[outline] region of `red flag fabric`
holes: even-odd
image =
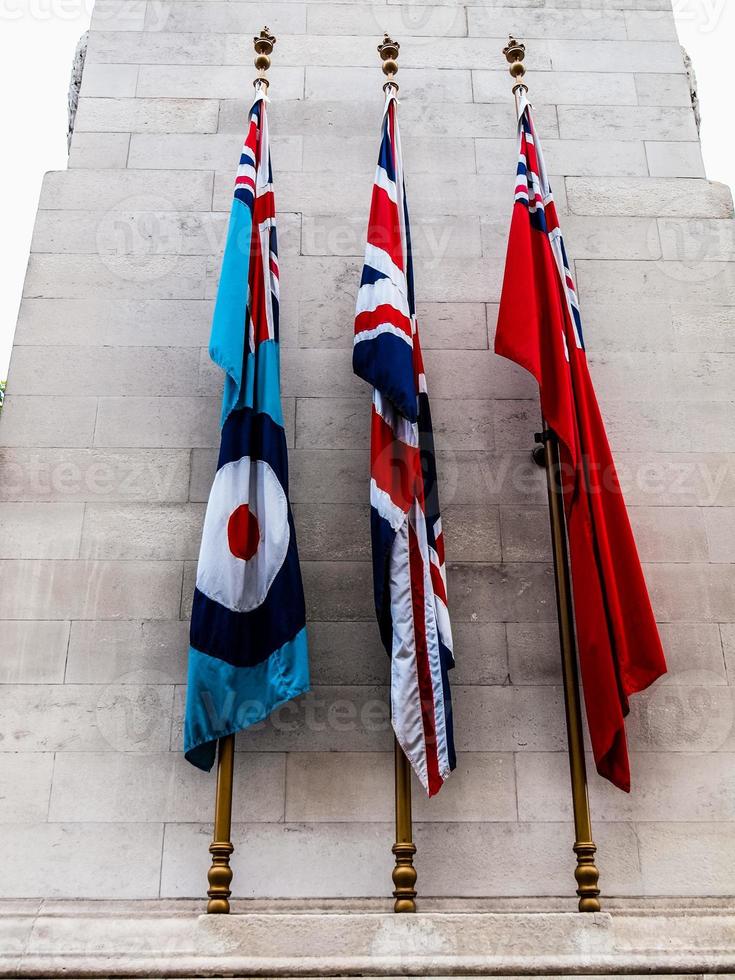
[[[630,773],[625,726],[631,695],[644,689],[666,672],[665,659],[620,486],[587,365],[578,302],[541,151],[528,102],[522,92],[519,107],[520,149],[515,200],[495,344],[496,352],[526,368],[539,383],[542,415],[559,440],[579,658],[589,731],[598,772],[624,791],[630,791]]]

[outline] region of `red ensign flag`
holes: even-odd
[[[629,711],[628,696],[644,689],[666,672],[665,660],[632,532],[586,361],[578,303],[542,155],[527,99],[522,91],[519,109],[520,151],[515,201],[494,350],[527,369],[539,383],[541,408],[547,424],[559,438],[573,590],[576,632],[589,729],[598,772],[626,792],[630,790],[630,773],[624,720]]]

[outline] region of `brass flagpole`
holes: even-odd
[[[395,842],[391,850],[396,858],[392,876],[394,887],[393,895],[395,899],[394,913],[416,913],[416,886],[417,873],[413,863],[416,848],[412,838],[411,766],[397,740],[394,745],[395,813]],[[383,87],[386,92],[390,86],[398,91],[398,83],[394,80],[398,70],[397,59],[401,45],[385,34],[384,39],[377,49],[381,59],[383,72],[387,79]]]
[[[215,811],[213,840],[209,849],[212,856],[212,864],[208,873],[209,886],[207,912],[211,914],[227,914],[230,910],[229,898],[231,894],[230,887],[233,875],[230,865],[230,857],[234,850],[231,840],[231,822],[232,814],[235,735],[229,735],[219,740],[218,749]]]
[[[212,863],[208,873],[209,886],[207,912],[211,914],[227,914],[230,910],[231,885],[233,874],[230,864],[230,857],[234,850],[231,838],[234,766],[235,735],[228,735],[218,740],[216,791],[213,840],[209,850],[212,856]],[[262,83],[267,90],[269,83],[265,74],[271,65],[270,57],[277,38],[265,27],[253,41],[255,53],[254,63],[258,73],[253,83],[256,87]]]
[[[540,444],[534,452],[534,460],[545,467],[546,474],[554,567],[569,759],[575,832],[574,851],[577,857],[575,872],[579,912],[596,912],[601,910],[598,885],[599,873],[595,863],[596,846],[593,839],[588,793],[573,607],[573,602],[568,552],[566,524],[561,481],[561,461],[558,438],[543,420],[544,431],[535,437]],[[515,84],[513,90],[518,108],[520,91],[529,91],[523,80],[525,73],[525,46],[511,37],[504,51]]]

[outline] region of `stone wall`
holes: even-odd
[[[249,3],[242,0],[97,0],[68,169],[45,177],[2,417],[1,534],[0,793],[5,895],[136,898],[203,894],[215,780],[188,767],[180,753],[187,624],[203,511],[215,463],[221,378],[208,361],[206,347],[235,166],[251,93],[252,37],[265,23],[278,34],[271,75],[271,128],[282,254],[284,400],[291,451],[292,493],[308,601],[314,694],[238,742],[234,840],[235,892],[255,896],[385,896],[392,864],[392,755],[386,716],[386,665],[372,617],[367,498],[368,391],[350,372],[352,323],[382,105],[377,43],[386,29],[400,40],[401,117],[416,254],[417,293],[437,435],[458,665],[454,677],[459,769],[434,802],[416,795],[419,884],[423,895],[541,896],[571,893],[572,833],[543,474],[528,462],[538,415],[533,383],[491,352],[512,194],[515,150],[513,100],[502,49],[511,30],[527,42],[529,81],[579,284],[591,367],[619,465],[672,673],[635,703],[630,721],[634,790],[629,798],[590,775],[602,887],[608,895],[723,895],[735,882],[735,711],[735,472],[733,233],[731,193],[705,180],[685,69],[668,0],[517,0],[512,4]]]

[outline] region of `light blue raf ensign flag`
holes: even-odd
[[[264,89],[258,86],[235,182],[235,189],[210,342],[210,356],[225,372],[220,455],[204,522],[192,612],[184,737],[186,758],[201,769],[210,770],[215,758],[217,740],[263,720],[279,705],[309,690],[309,679],[304,597],[293,521],[288,498],[287,448],[281,408],[278,332],[279,280],[275,211]]]

